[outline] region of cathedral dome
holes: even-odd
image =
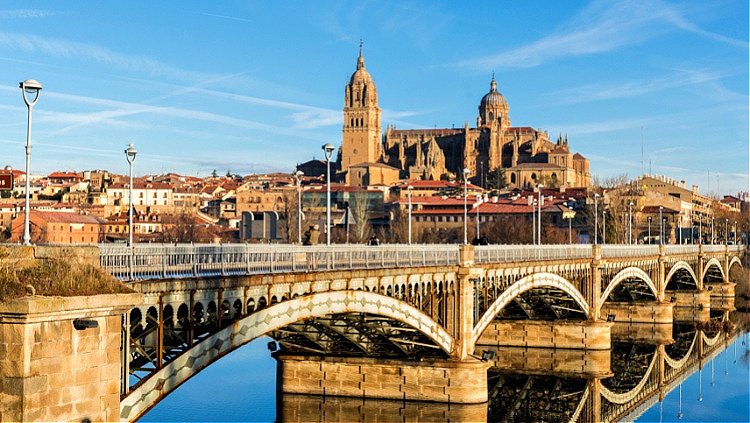
[[[498,92],[494,75],[491,82],[491,90],[482,98],[480,103],[480,107],[485,107],[489,105],[500,105],[507,106],[506,100],[502,94]]]

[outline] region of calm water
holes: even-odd
[[[267,348],[268,338],[260,338],[224,357],[182,385],[142,418],[141,422],[210,421],[276,422],[276,365]],[[750,356],[750,337],[746,332],[709,362],[705,362],[702,370],[691,375],[677,388],[673,389],[662,401],[648,409],[636,422],[675,422],[679,421],[698,422],[750,422],[750,374],[748,363]],[[302,400],[305,408],[327,410],[321,412],[323,420],[347,421],[358,420],[363,417],[356,412],[342,417],[341,413],[331,414],[331,404],[321,404],[321,400],[314,398]],[[353,400],[356,404],[334,404],[335,411],[345,408],[358,410],[362,409],[360,400]],[[395,402],[395,407],[423,407],[415,404],[408,405]],[[437,415],[431,409],[421,414]],[[408,410],[405,414],[414,415],[413,410]],[[441,421],[432,417],[430,421]]]

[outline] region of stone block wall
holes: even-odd
[[[610,328],[613,323],[602,321],[530,321],[496,321],[490,324],[482,334],[477,343],[477,351],[483,346],[541,347],[545,348],[595,350],[609,350],[611,346],[610,337]]]
[[[470,404],[483,403],[487,401],[487,381],[486,376],[489,363],[472,358],[462,361],[440,360],[427,360],[423,361],[358,357],[327,357],[292,355],[277,355],[277,382],[282,392],[286,393],[391,399],[414,401],[429,401]]]
[[[112,294],[87,297],[25,297],[0,304],[0,421],[80,421],[87,418],[93,421],[119,421],[120,407],[120,365],[121,315],[140,301],[140,294]],[[74,319],[86,319],[97,323],[97,327],[78,330],[73,325]]]
[[[651,301],[649,302],[606,302],[602,305],[600,315],[604,318],[611,314],[615,316],[615,322],[622,323],[644,323],[671,324],[673,315],[673,304],[669,302],[661,302]]]

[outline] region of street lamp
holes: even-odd
[[[737,245],[737,222],[735,219],[734,223],[734,227],[733,231],[734,235],[734,245]]]
[[[542,198],[542,194],[541,190],[543,187],[542,183],[537,185],[538,191],[538,238],[538,244],[541,245],[541,212]]]
[[[27,106],[28,113],[27,124],[27,137],[25,150],[26,156],[25,195],[25,211],[23,241],[23,245],[30,245],[30,192],[30,173],[31,137],[32,109],[39,97],[39,93],[43,86],[39,82],[30,79],[19,83],[22,90],[24,102]],[[30,101],[28,95],[33,95],[33,100]]]
[[[597,206],[599,194],[595,192],[594,196],[595,214],[594,236],[594,244],[598,244],[598,237],[597,233],[598,229],[598,208]]]
[[[133,167],[133,163],[136,157],[137,151],[133,146],[133,143],[130,143],[124,151],[127,160],[129,164],[129,199],[128,203],[129,207],[128,215],[129,219],[129,237],[128,246],[133,246],[133,173],[132,171]]]
[[[480,237],[480,213],[479,206],[481,205],[482,201],[482,196],[478,194],[476,196],[476,237],[478,241]]]
[[[606,214],[607,214],[606,210],[603,210],[603,219],[602,240],[602,244],[606,244]]]
[[[294,175],[297,183],[298,203],[298,244],[302,245],[302,231],[301,233],[302,225],[302,214],[301,191],[301,181],[304,174],[303,172],[298,170]]]
[[[663,212],[663,206],[659,206],[660,234],[660,240],[659,245],[663,244],[663,229],[664,231],[663,224],[662,214]]]
[[[700,214],[698,214],[699,226],[698,239],[698,243],[699,245],[702,244],[702,218]]]
[[[647,217],[648,225],[648,243],[650,246],[651,242],[651,227],[652,217],[650,216]]]
[[[629,201],[628,205],[629,209],[628,215],[629,221],[629,226],[628,224],[629,233],[628,231],[629,236],[628,243],[630,245],[632,245],[632,210],[633,202]]]
[[[729,244],[728,243],[729,238],[728,235],[728,219],[729,218],[725,219],[725,235],[724,233],[725,241],[725,245]]]
[[[330,192],[330,161],[333,152],[335,148],[332,144],[328,143],[322,146],[325,156],[327,168],[326,175],[326,245],[330,245],[330,235],[331,229],[330,225],[331,215]]]
[[[470,173],[469,169],[465,168],[462,171],[464,179],[464,244],[468,244],[467,239],[467,194],[468,174]]]
[[[714,218],[712,215],[711,220],[711,245],[715,244],[714,243]]]
[[[411,219],[412,207],[412,194],[413,186],[409,185],[408,187],[407,185],[408,203],[408,244],[411,245],[412,243],[412,223]]]

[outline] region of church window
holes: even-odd
[[[538,179],[537,178],[537,175],[534,173],[531,174],[531,179],[534,180]]]
[[[494,120],[494,115],[491,111],[489,114],[489,120],[490,122]]]
[[[512,173],[510,176],[510,180],[512,184],[515,184],[516,182],[516,177],[515,173]]]

